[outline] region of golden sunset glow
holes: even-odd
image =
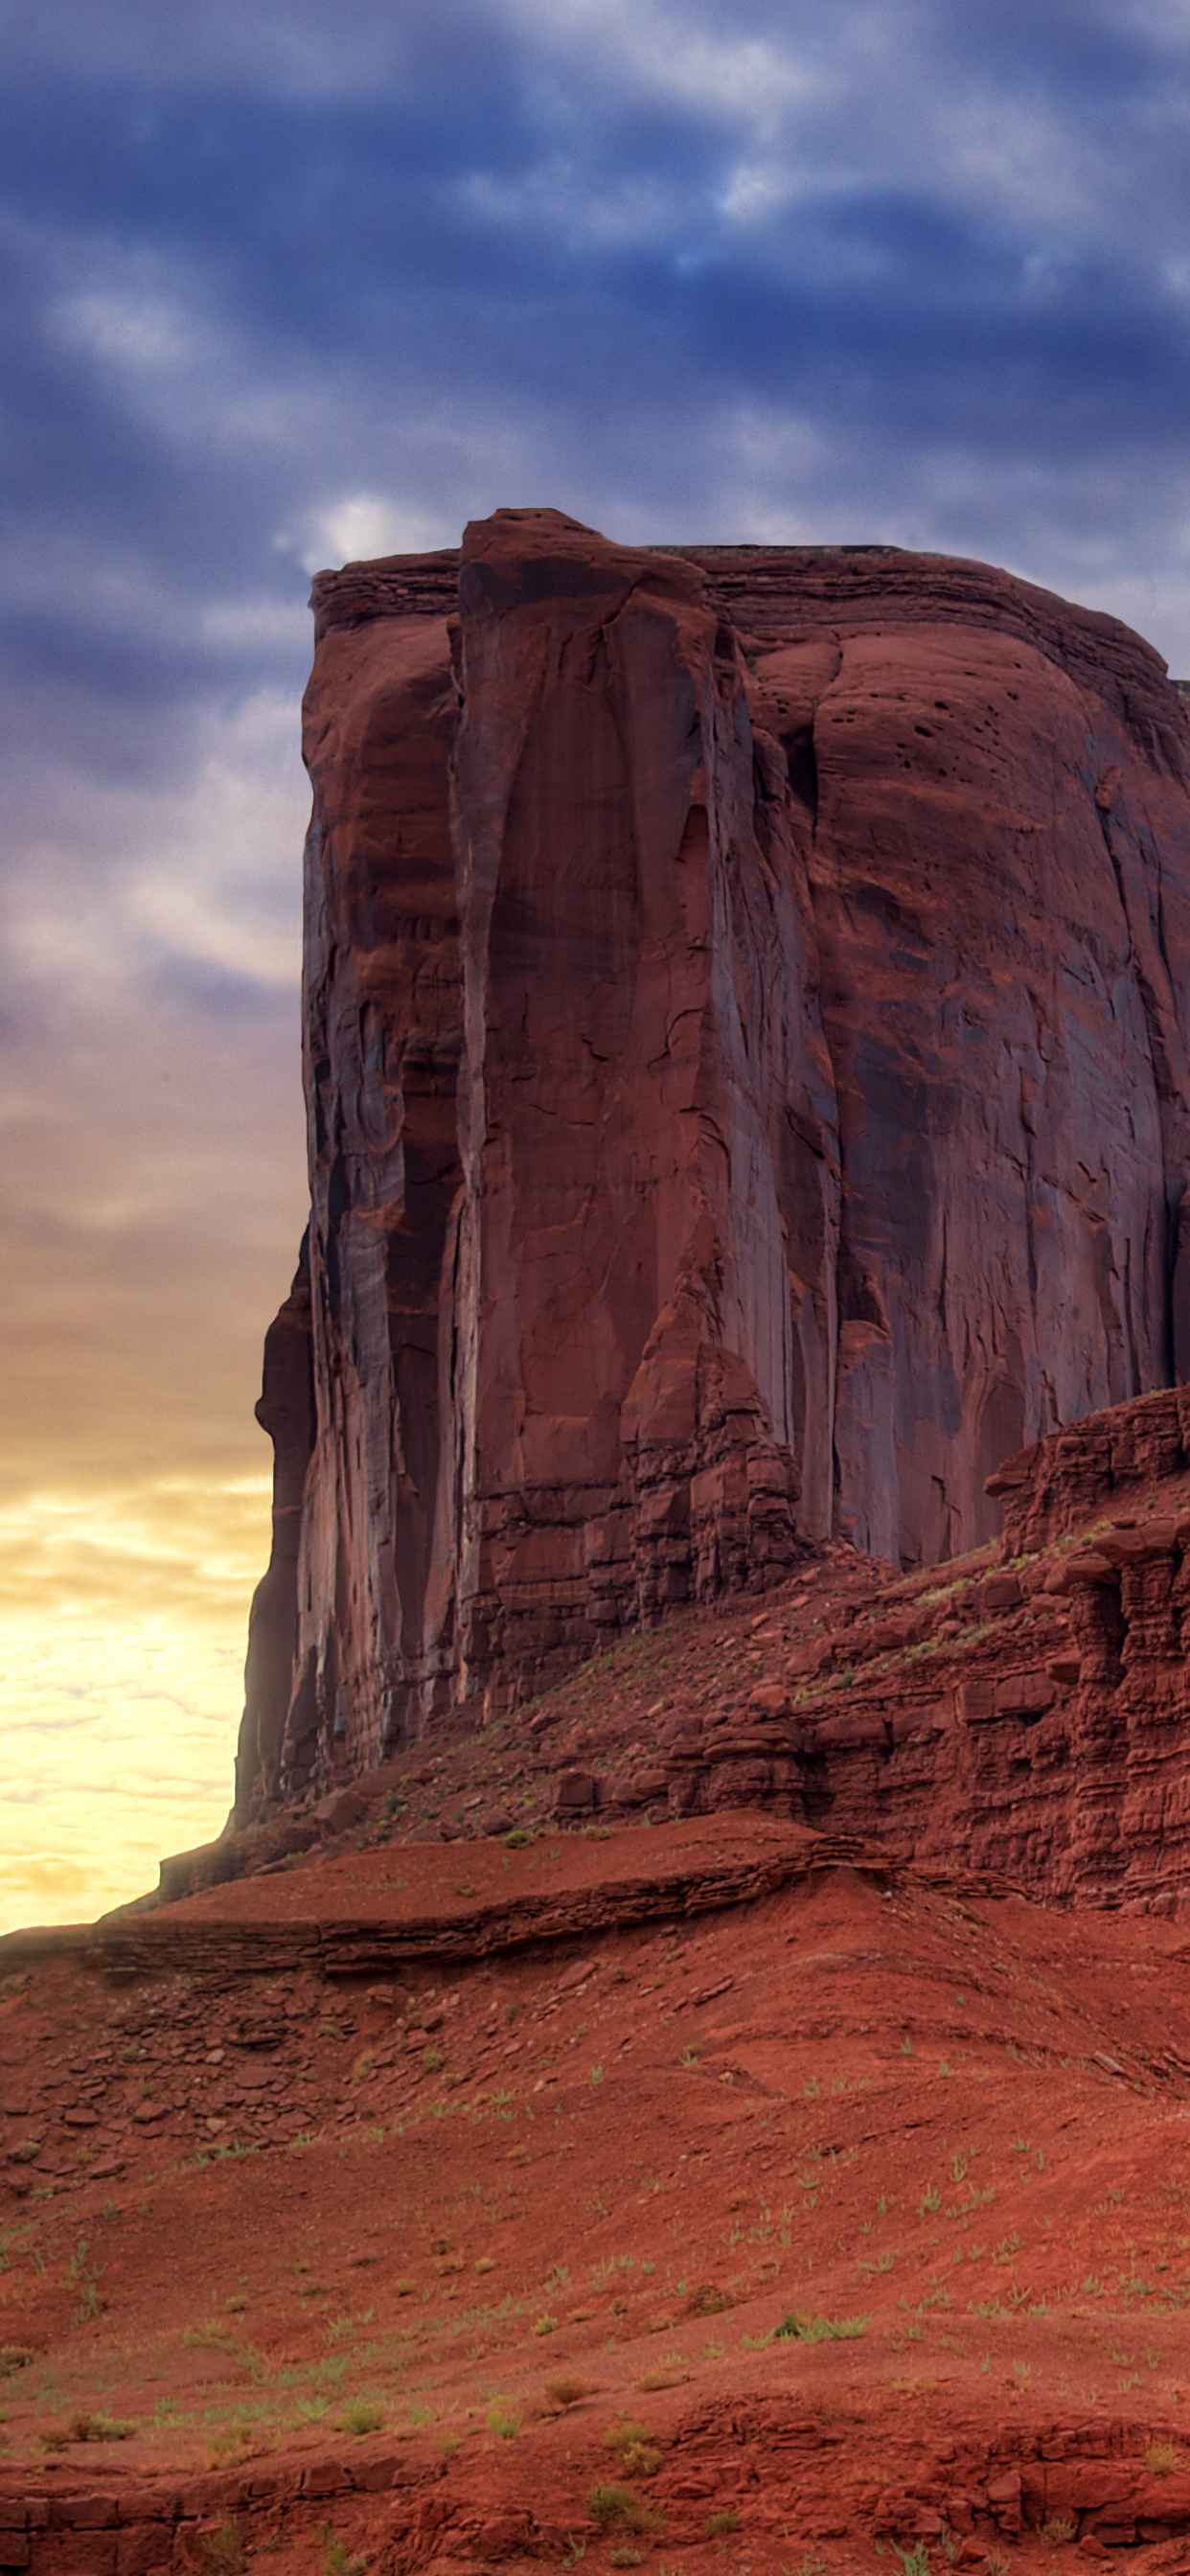
[[[229,1810],[250,1594],[267,1561],[271,1450],[254,1419],[264,1332],[291,1279],[306,1210],[298,990],[302,835],[308,810],[296,696],[254,696],[197,733],[190,772],[164,792],[137,787],[77,812],[58,781],[41,786],[37,860],[7,898],[4,1050],[0,1054],[0,1314],[0,1925],[88,1918],[155,1885],[159,1858],[217,1834]]]
[[[5,1720],[0,1778],[6,1825],[0,1868],[0,1930],[33,1921],[85,1919],[154,1885],[160,1856],[216,1835],[225,1821],[231,1793],[230,1759],[241,1702],[247,1601],[267,1556],[270,1478],[176,1478],[99,1489],[87,1496],[46,1490],[0,1512],[0,1604],[5,1640]]]

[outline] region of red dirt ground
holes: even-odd
[[[231,1975],[212,1952],[116,1978],[96,1960],[67,1955],[15,1972],[0,2012],[0,2060],[10,2193],[0,2278],[0,2338],[8,2355],[0,2565],[99,2576],[238,2565],[339,2573],[356,2557],[377,2574],[641,2565],[649,2576],[817,2576],[817,2571],[1060,2567],[1123,2545],[1130,2567],[1190,2570],[1190,1951],[1175,1921],[1071,1913],[878,1864],[812,1866],[814,1838],[774,1820],[737,1814],[587,1838],[378,1848],[223,1888],[140,1921],[251,1935],[251,1925],[419,1920],[424,1948],[381,1984],[319,1968]],[[730,1896],[779,1862],[786,1880],[746,1902]]]

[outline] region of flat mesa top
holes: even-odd
[[[446,595],[453,595],[464,550],[460,547],[350,561],[337,570],[323,570],[314,576],[310,600],[321,626],[356,621],[332,612],[351,603],[358,614],[365,600],[372,604],[364,613],[374,615],[409,613],[423,593],[427,611]],[[879,561],[915,564],[961,562],[956,559],[919,554],[884,542],[837,542],[789,545],[755,541],[699,544],[660,541],[623,547],[626,553],[675,557],[713,569],[755,568],[768,563],[785,568],[828,562]],[[603,538],[592,537],[595,545],[603,546]]]
[[[1144,697],[1149,732],[1172,720],[1179,737],[1185,720],[1182,699],[1154,648],[1111,616],[1066,600],[1003,569],[973,559],[915,550],[877,541],[786,544],[752,541],[611,546],[599,533],[559,522],[563,542],[588,535],[592,549],[640,558],[669,556],[703,568],[709,602],[730,620],[747,649],[768,652],[826,626],[841,634],[875,627],[950,624],[1017,637],[1134,719]],[[458,547],[354,562],[315,575],[311,592],[316,645],[331,633],[386,620],[424,618],[445,621],[458,607],[459,571],[467,549]],[[524,541],[533,551],[550,549],[552,529],[545,524],[524,530]]]

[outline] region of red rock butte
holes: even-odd
[[[1088,1414],[1190,1376],[1189,1080],[1190,738],[1180,696],[1155,651],[1120,625],[981,564],[878,547],[619,547],[553,510],[521,509],[469,526],[461,548],[320,575],[304,749],[315,793],[306,864],[304,1044],[312,1209],[296,1283],[268,1335],[259,1418],[276,1444],[275,1550],[253,1608],[237,1800],[241,1820],[368,1770],[462,1704],[501,1711],[580,1663],[597,1643],[674,1605],[782,1583],[806,1549],[836,1538],[902,1568],[956,1555],[996,1535],[1000,1502],[985,1487],[1004,1458]]]

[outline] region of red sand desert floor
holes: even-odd
[[[1061,2567],[1121,2547],[1134,2568],[1190,2570],[1190,1948],[1175,1922],[1064,1912],[874,1864],[810,1867],[812,1837],[738,1814],[611,1835],[377,1849],[220,1889],[140,1921],[192,1925],[195,1953],[120,1975],[68,1956],[15,1972],[0,2010],[0,2071],[9,2187],[0,2276],[0,2337],[5,2353],[0,2565],[143,2576],[181,2566],[383,2571],[641,2565],[652,2576]],[[380,1916],[420,1923],[427,1949],[391,1975],[229,1971],[214,1936],[272,1923],[332,1927]],[[766,1869],[784,1854],[791,1876],[751,1901],[711,1902]],[[500,1911],[523,1937],[530,1896],[538,1934],[500,1947]],[[619,1919],[651,1887],[655,1920]]]

